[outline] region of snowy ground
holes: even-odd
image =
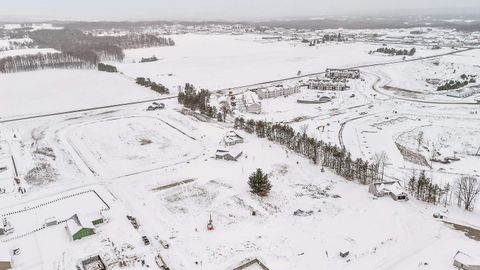
[[[125,78],[118,74],[104,73],[91,70],[43,70],[45,71],[26,72],[10,74],[2,74],[0,81],[0,118],[5,118],[35,114],[48,113],[108,105],[158,97],[156,93],[146,88],[136,85],[135,82]]]
[[[304,74],[320,72],[333,67],[338,68],[372,63],[393,61],[403,59],[399,56],[387,57],[380,55],[368,55],[369,51],[378,48],[376,44],[356,43],[325,44],[313,47],[294,41],[273,41],[263,40],[261,35],[240,35],[242,36],[186,34],[182,35],[170,36],[175,40],[176,46],[144,49],[126,50],[126,64],[117,65],[121,71],[133,77],[142,76],[151,78],[173,88],[188,82],[203,88],[214,89],[220,89],[295,76],[299,70]],[[419,48],[416,57],[425,56],[451,51],[448,49],[435,51]],[[160,61],[148,63],[133,63],[150,56],[156,56]]]
[[[232,269],[248,258],[257,258],[271,269],[418,269],[453,270],[452,257],[459,249],[472,254],[478,253],[478,242],[432,218],[432,213],[441,212],[450,220],[480,228],[479,210],[469,213],[455,207],[425,204],[414,199],[406,202],[396,202],[389,198],[374,199],[367,191],[368,187],[347,181],[329,171],[321,173],[319,166],[271,142],[240,132],[246,142],[235,147],[244,153],[237,162],[214,160],[214,152],[222,146],[222,137],[232,126],[214,121],[204,122],[180,113],[175,99],[165,101],[166,109],[152,112],[144,111],[149,104],[139,104],[111,109],[100,109],[5,123],[0,125],[0,167],[6,164],[7,170],[0,173],[0,183],[7,181],[16,188],[0,195],[0,214],[22,211],[9,216],[16,229],[14,234],[0,238],[0,249],[20,248],[22,252],[13,259],[15,270],[40,269],[74,269],[82,259],[101,253],[110,264],[122,258],[131,262],[127,269],[147,269],[140,262],[143,258],[151,269],[158,269],[152,260],[159,252],[171,269],[196,269],[221,270]],[[326,67],[385,61],[385,56],[370,56],[367,52],[377,46],[360,43],[327,45],[318,47],[295,46],[288,42],[264,42],[257,36],[225,36],[186,35],[174,37],[179,47],[127,51],[127,62],[118,66],[127,76],[90,71],[44,71],[2,75],[0,79],[0,117],[5,118],[85,108],[158,97],[155,92],[135,85],[128,76],[145,76],[168,86],[189,82],[209,88],[229,87],[293,76],[299,70],[305,73],[323,71]],[[256,115],[234,112],[236,116],[287,122],[299,131],[305,127],[308,134],[335,144],[343,143],[354,157],[370,158],[377,151],[386,151],[390,159],[389,173],[396,177],[406,176],[413,165],[405,163],[394,143],[399,142],[414,149],[413,138],[418,130],[424,131],[426,140],[443,146],[445,156],[463,148],[474,149],[480,126],[476,105],[430,104],[399,99],[376,90],[380,75],[369,69],[360,80],[349,82],[351,90],[339,93],[321,93],[335,96],[332,102],[318,105],[298,104],[297,98],[313,93],[306,89],[292,96],[263,100],[263,114]],[[73,243],[62,224],[23,236],[40,225],[52,215],[64,220],[74,213],[100,211],[106,202],[111,209],[104,212],[109,221],[98,227],[95,235]],[[474,174],[480,157],[468,156],[461,152],[462,160],[440,170],[439,164],[430,173],[437,180],[452,181],[462,173]],[[258,167],[270,174],[273,187],[270,196],[263,199],[250,194],[247,182],[248,177]],[[54,173],[43,181],[29,182],[23,178],[38,164],[50,164]],[[11,179],[13,155],[25,194],[16,193],[18,185]],[[86,190],[95,190],[105,202],[89,193],[52,203],[60,198]],[[130,63],[153,54],[162,60],[151,63]],[[137,217],[141,228],[135,230],[125,215]],[[156,235],[171,245],[166,251],[156,239]],[[211,215],[215,230],[207,231],[206,226]],[[145,234],[152,244],[145,247],[140,238]],[[349,258],[340,258],[340,251],[350,251]],[[303,210],[305,215],[293,215],[296,210]],[[420,50],[419,55],[432,53]]]

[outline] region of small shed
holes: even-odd
[[[47,218],[45,221],[45,227],[47,227],[54,226],[58,224],[58,220],[54,217],[49,217],[51,218]]]
[[[76,214],[70,218],[66,223],[67,223],[67,229],[73,240],[79,240],[85,237],[95,234],[95,229],[92,221],[91,221],[86,220],[83,216]]]
[[[2,244],[0,244],[0,270],[5,270],[10,269],[12,268],[11,255],[9,250]]]
[[[480,258],[476,258],[469,255],[463,252],[459,251],[458,250],[454,257],[453,264],[457,269],[468,270],[480,270]]]
[[[215,158],[218,159],[222,159],[230,161],[237,161],[240,156],[241,156],[243,152],[236,150],[226,150],[218,149],[215,154]]]

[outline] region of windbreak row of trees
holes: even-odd
[[[437,88],[437,91],[448,90],[458,89],[463,87],[469,84],[470,83],[476,83],[476,76],[472,75],[470,75],[462,74],[460,80],[451,80],[447,81],[441,85],[440,84]]]
[[[142,86],[149,88],[154,91],[160,94],[169,94],[170,92],[168,88],[163,85],[159,83],[154,82],[149,78],[140,77],[136,78],[136,83]]]
[[[74,56],[64,53],[48,53],[46,54],[25,55],[21,56],[7,57],[0,59],[0,73],[8,73],[30,71],[42,69],[62,68],[63,69],[79,69],[92,68],[95,66]]]
[[[101,63],[99,63],[98,66],[98,70],[101,71],[114,73],[119,71],[117,69],[115,66]]]
[[[301,133],[297,132],[291,127],[284,124],[267,122],[262,120],[255,121],[251,119],[246,120],[242,117],[234,119],[234,127],[256,135],[260,138],[265,138],[285,146],[289,149],[310,159],[316,164],[319,163],[323,166],[330,168],[339,175],[350,180],[357,180],[363,184],[368,184],[382,180],[383,176],[382,160],[372,163],[358,158],[354,160],[349,152],[342,148],[308,136],[305,132]]]
[[[381,53],[391,55],[395,55],[412,56],[416,53],[416,49],[414,48],[409,49],[411,50],[403,49],[399,49],[383,47],[380,47],[374,51],[370,51],[370,54],[375,53]]]

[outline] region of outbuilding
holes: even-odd
[[[9,250],[2,244],[0,244],[0,270],[5,270],[10,269],[12,268],[11,255]]]
[[[79,240],[85,237],[96,234],[95,233],[95,228],[92,221],[89,221],[82,216],[77,214],[76,214],[70,218],[66,223],[67,223],[67,229],[69,233],[73,240]]]
[[[453,264],[457,269],[468,270],[480,270],[480,258],[473,257],[463,252],[459,251],[458,250],[454,257]]]
[[[218,149],[215,155],[216,159],[222,159],[230,161],[237,161],[240,156],[241,156],[243,152],[236,150],[228,150]]]

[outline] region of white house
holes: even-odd
[[[476,258],[469,255],[463,252],[459,251],[454,255],[453,265],[458,268],[456,269],[469,270],[480,270],[480,258]]]
[[[386,195],[390,195],[393,199],[397,201],[400,200],[404,201],[408,200],[408,195],[404,190],[399,181],[392,181],[390,182],[382,182],[374,183],[370,184],[369,188],[369,192],[374,195],[378,197],[382,197]]]
[[[251,91],[247,91],[242,95],[242,99],[244,106],[246,112],[260,114],[261,112],[261,103],[257,94]]]
[[[229,146],[244,142],[244,139],[234,131],[228,131],[224,137],[224,141],[225,145]]]

